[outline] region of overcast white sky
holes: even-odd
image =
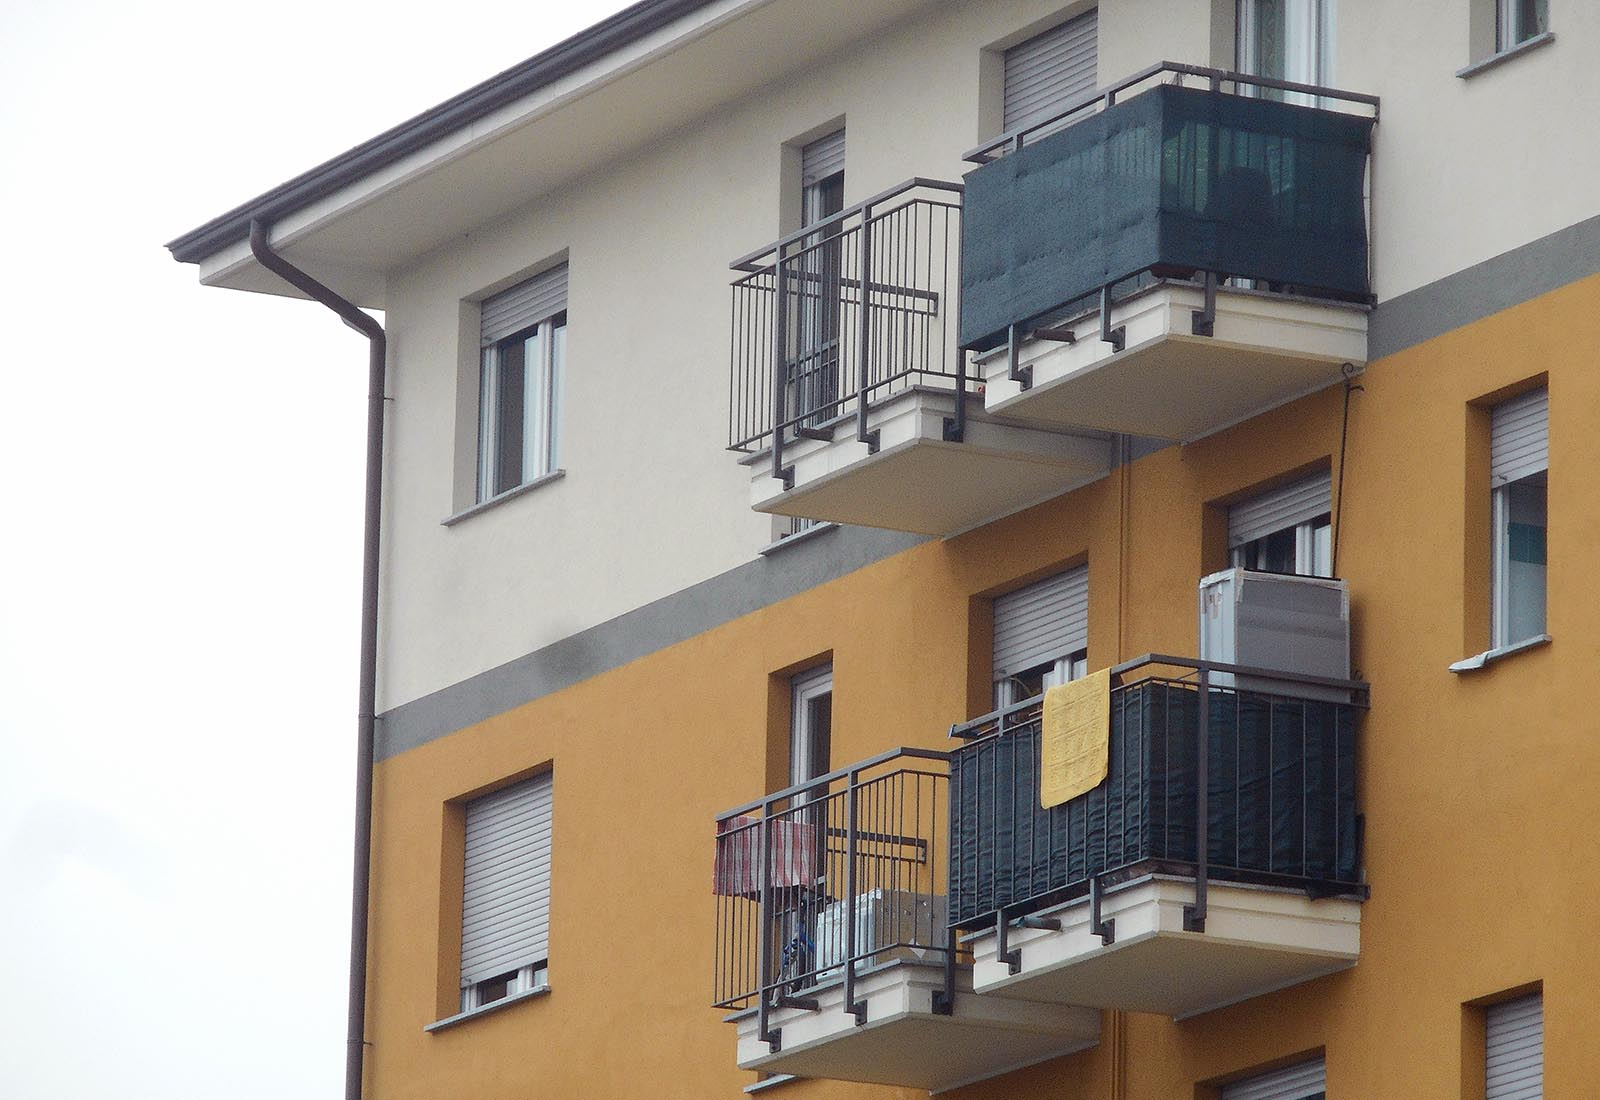
[[[337,1097],[341,1089],[352,804],[365,342],[311,303],[204,288],[160,246],[168,239],[625,6],[615,0],[478,1],[468,10],[429,4],[287,0],[264,3],[0,1],[0,318],[0,515],[0,1084],[5,1100]]]

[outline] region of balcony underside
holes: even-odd
[[[784,463],[793,470],[793,487],[785,491],[771,473],[770,452],[752,458],[752,507],[760,512],[939,536],[953,534],[1050,498],[1106,474],[1110,467],[1111,445],[1106,437],[997,422],[983,415],[979,397],[969,397],[965,438],[959,442],[946,440],[946,423],[955,416],[952,393],[921,388],[908,390],[871,408],[868,429],[879,433],[879,449],[874,453],[856,438],[854,417],[835,423],[831,439],[801,438],[785,444]]]
[[[1102,904],[1102,919],[1114,920],[1114,941],[1108,945],[1089,930],[1089,906],[1086,900],[1043,914],[1061,921],[1060,931],[1022,928],[1011,930],[1009,947],[1021,949],[1021,968],[1017,975],[996,959],[996,936],[991,932],[973,940],[974,986],[979,992],[1055,1004],[1068,1004],[1187,1017],[1354,966],[1359,953],[1359,901],[1349,898],[1310,899],[1303,893],[1213,881],[1210,886],[1205,933],[1183,931],[1184,908],[1195,900],[1193,881],[1149,876],[1107,891]]]
[[[817,1010],[788,1008],[773,1010],[770,1025],[781,1030],[781,1049],[775,1054],[757,1036],[757,1013],[750,1009],[733,1018],[738,1027],[738,1063],[741,1069],[941,1091],[1090,1047],[1098,1041],[1099,1013],[1088,1009],[973,995],[969,970],[959,969],[954,1010],[949,1016],[933,1012],[934,996],[943,989],[943,967],[898,962],[860,974],[856,995],[867,1002],[867,1021],[861,1025],[844,1010],[842,981],[800,992],[818,1002]]]
[[[1116,353],[1101,337],[1098,313],[1069,324],[1077,341],[1028,340],[1020,350],[1019,365],[1032,368],[1032,387],[1026,390],[1008,378],[1009,365],[1003,348],[984,359],[981,373],[986,379],[986,409],[991,414],[1041,426],[1115,431],[1179,442],[1190,442],[1342,380],[1344,363],[1365,364],[1367,312],[1360,306],[1224,288],[1219,290],[1213,337],[1194,335],[1192,315],[1203,307],[1203,290],[1191,284],[1162,282],[1113,306],[1112,327],[1125,327],[1125,350]]]

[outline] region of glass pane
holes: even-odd
[[[521,340],[521,353],[523,364],[523,396],[524,406],[521,412],[523,427],[522,482],[530,481],[547,472],[548,438],[548,424],[544,411],[547,407],[547,395],[549,386],[548,365],[544,351],[545,327],[542,326]]]
[[[552,343],[550,360],[549,409],[546,419],[548,440],[546,472],[552,471],[560,467],[561,415],[564,399],[564,365],[567,328],[564,320],[559,320],[553,326],[551,332]]]
[[[1508,644],[1546,633],[1546,542],[1547,526],[1546,503],[1546,475],[1542,472],[1507,486],[1507,528],[1503,536],[1506,548],[1506,605],[1507,627],[1503,642]]]
[[[1296,530],[1291,527],[1262,537],[1246,544],[1242,548],[1245,568],[1267,572],[1291,574],[1296,573]]]
[[[1543,33],[1548,27],[1547,0],[1500,0],[1500,49],[1506,49]]]
[[[495,348],[483,348],[480,364],[479,446],[478,451],[477,498],[480,502],[486,500],[494,494],[494,445],[495,403],[494,396]]]
[[[1312,530],[1312,552],[1311,575],[1322,577],[1332,577],[1331,521],[1325,518],[1314,523]]]
[[[521,340],[513,340],[500,346],[495,401],[495,445],[496,459],[494,492],[498,494],[522,484],[525,443],[525,424],[526,368],[524,346]]]

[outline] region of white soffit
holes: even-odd
[[[530,203],[537,197],[642,147],[783,76],[817,63],[926,6],[931,0],[884,0],[865,6],[850,0],[725,0],[659,30],[279,220],[273,228],[273,245],[361,304],[382,309],[383,273]],[[243,240],[206,258],[199,266],[201,283],[269,293],[289,293],[289,289],[254,262]],[[545,149],[561,149],[560,157],[539,155]]]

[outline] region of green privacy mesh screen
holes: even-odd
[[[962,248],[960,341],[963,348],[985,351],[1004,342],[1008,326],[1029,322],[1101,288],[1144,272],[1181,278],[1202,271],[1259,280],[1296,291],[1353,300],[1370,298],[1363,190],[1372,119],[1258,98],[1162,84],[971,172],[965,178]]]

